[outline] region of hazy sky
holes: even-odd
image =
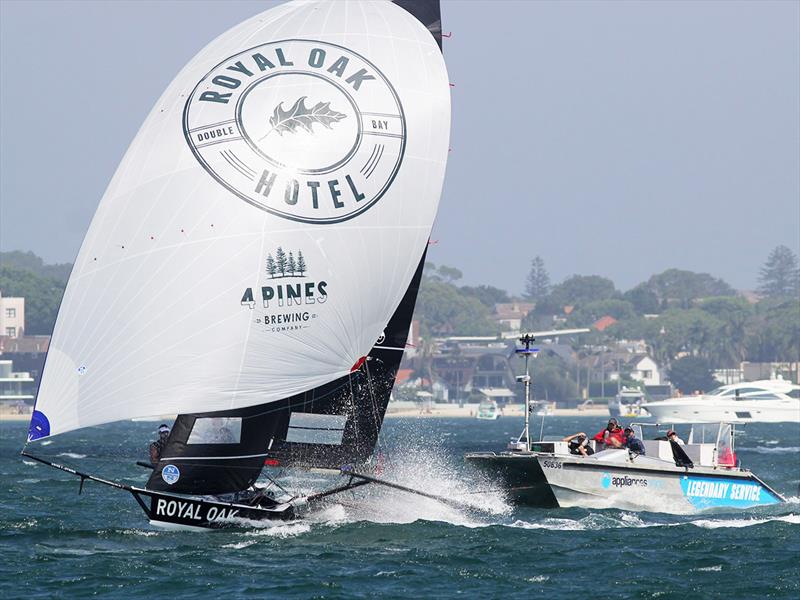
[[[712,273],[739,288],[753,288],[768,252],[781,243],[800,253],[800,2],[500,2],[442,1],[446,59],[453,87],[452,153],[429,260],[462,269],[465,284],[488,283],[517,293],[522,290],[532,256],[541,254],[554,282],[576,273],[608,276],[623,290],[670,266]],[[32,250],[50,262],[72,262],[96,207],[119,161],[153,104],[177,72],[205,44],[231,26],[277,3],[263,1],[85,2],[0,0],[1,75],[0,96],[0,248]]]

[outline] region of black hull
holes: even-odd
[[[498,480],[502,485],[507,493],[508,500],[516,504],[546,508],[554,508],[559,506],[555,496],[547,482],[540,465],[534,455],[482,453],[474,453],[465,455],[466,462]]]
[[[204,498],[156,492],[132,487],[130,492],[138,502],[153,525],[165,527],[216,529],[247,526],[249,521],[284,521],[294,519],[298,516],[294,506],[287,504],[272,506],[253,506]]]

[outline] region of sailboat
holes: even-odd
[[[431,230],[443,184],[450,128],[449,82],[441,50],[441,20],[438,0],[352,1],[344,2],[290,2],[252,17],[215,39],[190,61],[161,96],[129,148],[98,207],[73,268],[55,326],[23,454],[74,475],[132,493],[152,524],[217,528],[244,520],[295,518],[316,501],[372,482],[406,489],[362,472],[374,451],[396,372],[405,348]],[[115,421],[177,413],[178,417],[145,486],[132,486],[44,459],[34,450],[42,439]],[[346,475],[341,484],[303,496],[279,497],[256,483],[265,468],[333,469]]]

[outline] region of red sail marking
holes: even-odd
[[[363,365],[366,360],[366,356],[362,356],[362,357],[358,359],[351,369],[350,371],[351,373],[356,371]]]

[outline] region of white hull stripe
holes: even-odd
[[[169,461],[192,460],[225,460],[238,459],[262,457],[268,456],[266,452],[261,454],[242,455],[234,456],[181,456],[161,458],[160,461]]]

